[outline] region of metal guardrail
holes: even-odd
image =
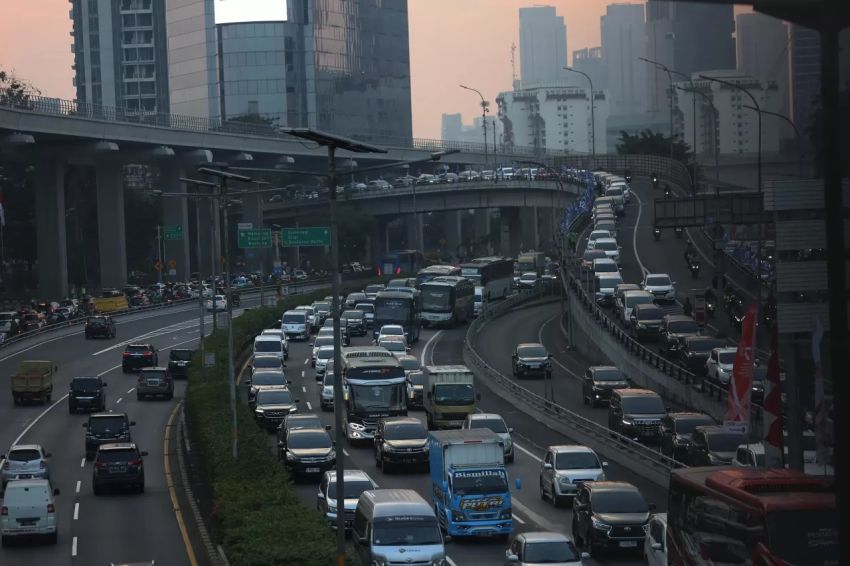
[[[610,449],[627,453],[632,457],[663,471],[668,471],[676,467],[682,467],[682,464],[645,445],[613,431],[529,390],[489,365],[476,351],[473,342],[484,324],[509,312],[516,306],[542,296],[553,288],[542,286],[534,291],[520,293],[496,304],[491,303],[470,325],[465,337],[464,348],[476,369],[489,380],[539,411],[558,421],[566,426],[593,438],[596,442]]]
[[[72,320],[47,325],[38,329],[21,333],[6,339],[0,345],[0,350],[36,337],[84,324],[87,317],[83,316]],[[198,297],[171,301],[165,303],[132,308],[106,313],[110,316],[119,318],[140,313],[166,309],[179,306],[196,304],[199,302]],[[300,287],[309,286],[329,282],[329,278],[319,278],[315,279],[289,283],[281,285],[290,289],[295,288],[295,292],[288,292],[287,295],[297,294]],[[240,296],[249,295],[260,295],[261,287],[254,287],[240,292]],[[280,285],[267,285],[262,287],[262,291],[267,291],[273,292]]]
[[[627,168],[634,176],[650,176],[654,173],[660,178],[688,189],[691,185],[691,179],[689,170],[683,163],[666,157],[650,155],[635,155],[603,154],[594,158],[584,155],[563,155],[555,159],[556,168],[562,165],[583,169],[603,170],[613,173],[623,174]]]

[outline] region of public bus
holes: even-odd
[[[423,268],[417,273],[416,280],[416,285],[417,289],[421,284],[440,276],[458,276],[462,275],[461,267],[449,265],[432,265]]]
[[[354,355],[346,358],[343,364],[343,377],[347,392],[345,403],[345,432],[350,443],[371,442],[376,428],[382,418],[394,416],[407,415],[407,396],[406,375],[404,369],[395,356],[373,356],[363,357]]]
[[[412,345],[418,341],[420,334],[422,322],[420,317],[419,298],[417,294],[412,294],[396,291],[388,290],[377,292],[374,303],[373,338],[377,338],[380,329],[383,325],[390,324],[401,325],[404,329],[408,344]]]
[[[420,285],[421,317],[424,325],[434,324],[452,327],[471,320],[474,316],[474,306],[475,284],[471,279],[463,276],[440,276]]]
[[[683,566],[710,564],[766,566],[838,566],[838,519],[834,481],[821,477],[810,476],[795,470],[774,468],[696,467],[672,470],[670,477],[667,527],[668,563]]]
[[[510,258],[494,256],[473,259],[471,262],[460,265],[462,275],[470,279],[478,286],[482,287],[484,299],[487,301],[506,297],[511,293],[513,281],[513,262]]]
[[[426,264],[425,259],[422,253],[417,250],[397,250],[388,252],[381,257],[377,269],[377,276],[392,275],[414,275]]]

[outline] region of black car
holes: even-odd
[[[631,312],[629,327],[631,333],[637,340],[650,339],[657,339],[660,333],[662,321],[664,315],[662,310],[656,304],[639,304],[634,306]]]
[[[551,360],[551,356],[542,344],[532,343],[520,343],[516,347],[512,357],[512,370],[513,376],[519,379],[530,376],[538,376],[550,378],[552,370]]]
[[[688,448],[686,462],[690,466],[724,466],[731,465],[736,453],[738,446],[749,443],[747,434],[727,431],[723,426],[715,425],[705,425],[696,427],[692,434],[691,442]]]
[[[99,315],[97,316],[91,316],[86,319],[85,328],[85,338],[90,339],[98,337],[110,339],[116,336],[115,324],[111,316]]]
[[[323,428],[314,428],[310,429],[291,429],[286,436],[286,445],[284,449],[284,459],[286,467],[292,476],[319,475],[334,468],[336,463],[336,454],[333,442],[327,430]]]
[[[106,487],[116,487],[133,489],[138,493],[144,493],[145,487],[145,482],[143,458],[148,455],[146,451],[139,451],[136,445],[130,442],[104,444],[99,447],[94,459],[92,483],[94,495],[100,495]]]
[[[610,399],[612,390],[628,388],[630,385],[628,380],[622,372],[615,366],[590,366],[583,377],[582,388],[583,403],[595,408],[601,404],[607,403]]]
[[[249,386],[248,405],[253,407],[256,401],[256,397],[257,393],[261,388],[278,386],[285,388],[289,383],[283,371],[270,369],[272,370],[258,370],[253,372],[251,378],[244,380],[244,384]]]
[[[127,373],[146,367],[158,366],[158,355],[154,346],[150,344],[128,344],[125,348],[122,357],[122,372]]]
[[[126,413],[116,413],[111,412],[91,414],[87,422],[82,425],[86,429],[85,442],[85,454],[87,459],[92,459],[100,445],[114,443],[125,443],[132,442],[130,427],[136,425],[135,421],[130,421]]]
[[[187,378],[192,356],[195,353],[193,349],[170,349],[169,356],[168,369],[173,379],[183,379]]]
[[[654,504],[648,504],[637,487],[627,482],[617,481],[584,482],[579,488],[573,502],[572,532],[574,541],[578,546],[583,547],[595,557],[599,551],[619,549],[642,551],[645,537],[644,526],[648,523],[651,511],[655,509]]]
[[[324,426],[319,416],[314,413],[308,413],[300,414],[297,413],[286,416],[277,429],[278,458],[283,458],[285,453],[286,443],[286,437],[289,431],[302,428],[307,428],[311,429],[320,428]],[[326,430],[330,430],[330,426],[326,426]]]
[[[367,332],[367,327],[365,319],[365,315],[363,311],[351,309],[352,310],[345,310],[341,316],[341,325],[343,320],[349,334],[353,336],[365,336]]]
[[[351,292],[346,298],[344,304],[345,308],[349,309],[353,309],[357,303],[362,303],[367,302],[368,296],[363,292]]]
[[[663,455],[685,463],[693,432],[698,426],[715,424],[714,419],[707,414],[695,412],[676,412],[667,414],[661,421],[661,427],[660,450]]]
[[[419,419],[412,417],[389,417],[381,420],[376,429],[373,440],[375,461],[377,466],[388,472],[390,467],[401,466],[421,467],[428,465],[429,457],[428,431]]]
[[[293,399],[292,395],[287,386],[278,386],[260,387],[256,394],[253,409],[256,422],[262,427],[270,431],[275,431],[277,428],[290,413],[296,412],[299,400]]]
[[[161,396],[167,400],[172,400],[174,392],[174,382],[167,368],[161,367],[149,367],[141,369],[138,376],[136,390],[136,398],[140,401],[146,398],[157,397]]]
[[[608,424],[610,430],[636,440],[647,441],[656,441],[659,435],[661,419],[666,415],[666,409],[660,396],[651,390],[635,388],[612,390],[609,403]]]
[[[689,336],[682,341],[682,345],[679,351],[679,362],[696,375],[703,376],[706,374],[706,361],[713,349],[723,347],[727,345],[723,340],[700,336]]]
[[[699,326],[693,318],[685,315],[677,315],[672,314],[663,316],[661,327],[661,343],[659,347],[660,353],[666,356],[673,357],[677,355],[680,348],[686,338],[699,335],[700,331]]]
[[[70,384],[68,398],[70,413],[75,413],[80,409],[99,411],[105,411],[106,397],[104,389],[107,385],[100,377],[95,376],[93,377],[74,377]]]

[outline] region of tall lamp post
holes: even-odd
[[[486,119],[489,108],[489,102],[485,100],[482,93],[478,90],[461,84],[460,88],[474,92],[478,94],[481,100],[480,104],[482,108],[482,116],[483,124],[482,124],[484,140],[484,162],[487,163],[487,126]],[[495,148],[495,133],[494,136],[494,180],[496,175]]]
[[[589,97],[591,116],[591,136],[592,163],[595,168],[596,157],[595,136],[595,114],[594,110],[595,106],[593,85],[591,77],[586,73],[572,67],[564,67],[565,70],[577,73],[583,76],[588,80],[590,88]]]
[[[801,133],[794,122],[786,116],[780,113],[760,109],[755,106],[743,105],[743,107],[760,113],[761,114],[773,116],[782,119],[791,126],[795,133],[795,135],[800,152],[798,162],[798,177],[803,178],[803,164],[804,156],[803,147],[804,147]]]
[[[686,80],[690,81],[691,79],[685,74],[672,69],[661,63],[653,60],[642,57],[638,57],[638,59],[645,62],[653,65],[657,68],[663,70],[667,74],[669,83],[670,102],[669,107],[670,151],[670,167],[672,168],[672,164],[674,153],[674,146],[675,142],[674,137],[673,118],[674,110],[673,93],[674,91],[672,75],[675,74],[681,76]],[[672,169],[670,171],[672,174]]]
[[[719,180],[719,149],[717,146],[716,132],[717,128],[717,117],[718,113],[711,97],[700,91],[695,88],[689,88],[676,86],[677,89],[690,93],[693,95],[700,95],[708,103],[712,110],[712,151],[715,162],[715,175],[717,180]],[[696,153],[696,145],[694,145],[694,150]],[[696,144],[695,137],[694,139],[694,144]],[[696,116],[695,111],[693,116]],[[693,131],[696,131],[695,126]]]

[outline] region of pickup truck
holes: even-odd
[[[449,536],[509,536],[513,529],[512,509],[510,488],[504,462],[504,451],[501,438],[489,429],[472,429],[468,430],[434,431],[429,434],[429,465],[435,511],[439,522]],[[517,479],[515,488],[520,489],[522,483]]]
[[[474,412],[476,401],[481,395],[475,393],[474,384],[474,375],[469,368],[463,365],[435,365],[425,367],[424,399],[423,403],[429,430],[445,428],[460,428],[467,415]]]
[[[38,401],[43,405],[51,400],[53,388],[53,378],[59,367],[52,362],[48,361],[27,360],[19,362],[16,372],[11,379],[11,390],[14,404],[18,405],[26,401]]]

